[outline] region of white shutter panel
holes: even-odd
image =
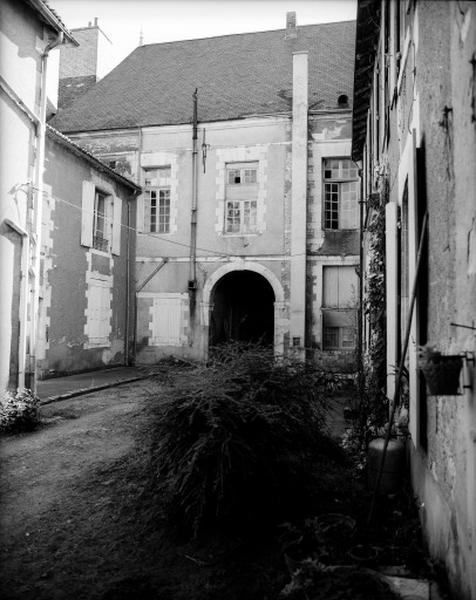
[[[95,191],[95,187],[93,183],[89,181],[83,181],[82,190],[82,202],[81,225],[81,245],[91,247],[93,242],[93,226]]]
[[[144,206],[145,198],[146,194],[144,193],[136,199],[136,204],[137,208],[136,219],[136,228],[138,232],[144,232]]]
[[[325,266],[323,270],[323,305],[330,307],[335,307],[339,305],[338,276],[338,267]]]
[[[157,345],[180,345],[180,338],[182,322],[182,303],[180,298],[162,298],[154,300],[153,333],[153,342]]]
[[[353,266],[344,266],[342,267],[338,267],[339,281],[338,287],[339,289],[339,301],[338,306],[342,308],[345,307],[353,307],[357,305],[357,290],[358,292],[357,286],[358,284],[357,275]]]
[[[116,255],[120,255],[121,237],[121,228],[122,206],[122,199],[119,197],[113,196],[113,217],[112,240],[112,253]]]

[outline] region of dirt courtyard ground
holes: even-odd
[[[4,599],[96,599],[156,598],[173,600],[220,597],[213,579],[226,569],[217,563],[212,574],[204,565],[210,556],[197,557],[197,549],[163,534],[168,525],[148,522],[148,503],[143,501],[147,480],[146,469],[149,446],[151,405],[160,401],[165,392],[158,384],[145,380],[42,406],[43,425],[34,432],[3,437],[1,441],[0,510],[1,545],[0,562],[0,596]],[[251,548],[248,553],[255,570],[259,570],[258,548]]]
[[[0,597],[4,600],[274,600],[289,581],[290,573],[279,541],[274,533],[253,539],[247,536],[216,541],[186,542],[170,528],[161,508],[161,500],[151,492],[150,459],[157,409],[168,396],[168,387],[151,378],[42,406],[42,425],[31,433],[1,436],[0,441]],[[352,394],[338,393],[333,399],[330,414],[333,434],[338,437],[344,430],[343,407],[352,403]],[[408,548],[413,537],[404,536],[404,544]]]

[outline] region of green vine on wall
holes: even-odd
[[[381,193],[369,195],[368,208],[370,212],[370,220],[367,227],[367,242],[368,264],[364,297],[364,309],[369,325],[369,338],[364,361],[365,396],[362,408],[361,423],[365,428],[366,437],[374,437],[376,429],[385,423],[387,415],[386,378],[386,318],[385,285],[385,205],[388,197],[386,179],[381,186]]]

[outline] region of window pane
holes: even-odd
[[[349,159],[324,159],[324,179],[358,179],[358,167]]]
[[[150,221],[149,230],[151,232],[157,232],[157,195],[155,190],[148,190],[146,193],[146,201],[148,205],[148,212]]]
[[[241,176],[239,168],[238,170],[230,170],[228,173],[228,183],[231,184],[237,184],[241,183]]]
[[[248,233],[256,231],[257,213],[257,205],[256,201],[249,201],[244,202],[243,217],[243,226],[242,230],[244,233]]]
[[[227,202],[226,225],[226,233],[240,233],[240,202]]]
[[[324,327],[323,338],[323,343],[324,349],[337,349],[339,346],[339,328],[335,327]]]
[[[94,210],[93,233],[93,248],[103,251],[107,251],[109,246],[108,241],[107,215],[106,212],[107,204],[105,195],[99,192],[96,192]]]
[[[170,230],[170,192],[169,188],[164,190],[159,190],[159,207],[158,230],[159,233],[168,233]]]
[[[339,184],[330,183],[325,183],[325,188],[324,220],[324,228],[333,229],[337,229],[339,226],[338,216],[339,212],[338,210],[339,204]]]
[[[256,183],[257,179],[257,174],[255,169],[245,169],[244,172],[244,183]]]
[[[355,339],[354,330],[350,327],[342,327],[341,330],[341,344],[342,348],[353,348],[355,345]]]

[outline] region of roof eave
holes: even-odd
[[[39,15],[41,19],[55,31],[63,33],[66,40],[76,46],[80,45],[78,41],[74,37],[70,31],[69,31],[56,13],[42,0],[26,0],[32,9]]]
[[[355,67],[354,72],[354,90],[352,132],[352,159],[356,161],[361,160],[366,136],[367,118],[371,92],[371,82],[380,31],[380,0],[359,0],[357,14]]]

